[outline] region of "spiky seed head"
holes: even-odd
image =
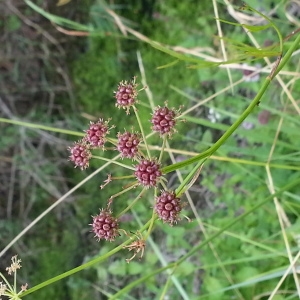
[[[110,210],[106,209],[102,209],[98,215],[97,216],[93,216],[93,221],[92,225],[93,229],[92,229],[95,234],[95,237],[99,239],[97,240],[104,239],[110,241],[114,241],[115,239],[118,235],[118,231],[119,227],[118,221],[114,216],[113,218],[112,213]]]
[[[162,137],[165,134],[172,135],[175,131],[174,126],[175,128],[176,122],[176,118],[179,112],[174,109],[170,109],[166,106],[162,107],[157,107],[154,111],[151,121],[152,125],[152,130],[159,133]]]
[[[174,191],[162,191],[160,195],[156,199],[155,208],[154,206],[155,211],[158,216],[163,222],[168,223],[172,226],[175,222],[176,224],[180,219],[179,215],[182,209],[180,198],[176,197],[176,195]]]
[[[159,179],[162,175],[162,173],[160,169],[160,164],[155,161],[157,160],[143,159],[135,166],[135,175],[140,184],[148,188],[156,186],[159,180]]]
[[[135,76],[132,81],[128,82],[127,81],[123,81],[119,83],[117,91],[113,92],[115,93],[116,103],[115,105],[119,108],[127,109],[126,110],[128,114],[129,112],[130,107],[136,103],[137,99],[138,92],[137,88],[138,84],[135,83]]]
[[[138,146],[141,140],[139,134],[135,133],[131,133],[126,131],[123,134],[119,133],[118,136],[117,150],[120,152],[122,157],[129,158],[134,158],[138,152]]]
[[[82,170],[86,169],[89,165],[89,160],[91,159],[92,155],[89,149],[89,147],[85,141],[77,141],[79,142],[75,142],[73,146],[68,148],[68,149],[70,152],[69,160],[73,162],[75,165],[75,167],[80,167],[81,171]]]
[[[88,130],[86,130],[86,134],[85,139],[93,148],[98,148],[103,147],[106,140],[105,138],[108,133],[109,135],[109,130],[113,127],[109,127],[109,123],[110,119],[106,121],[102,120],[104,119],[99,119],[98,122],[91,122]]]

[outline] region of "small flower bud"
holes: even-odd
[[[135,78],[130,82],[124,81],[120,82],[117,91],[115,92],[116,104],[117,107],[126,109],[128,115],[130,107],[136,103],[138,93],[137,88],[138,85],[135,82]]]
[[[175,131],[174,126],[175,128],[176,122],[176,118],[179,112],[174,109],[170,109],[166,106],[162,107],[157,107],[154,112],[152,116],[151,123],[153,124],[152,129],[153,131],[158,132],[161,136],[165,134],[172,135]]]
[[[156,198],[156,203],[154,208],[156,213],[160,219],[164,222],[168,223],[172,226],[175,222],[176,224],[180,219],[179,215],[182,209],[180,198],[177,198],[175,192],[171,191],[162,191],[161,195]]]
[[[93,231],[98,239],[98,240],[103,239],[110,241],[114,241],[114,240],[118,235],[118,230],[119,226],[118,221],[117,219],[113,217],[111,211],[106,209],[101,209],[99,215],[95,216],[93,216],[93,223],[91,224],[93,228]]]
[[[89,161],[92,156],[92,155],[87,144],[83,141],[75,142],[73,147],[69,147],[68,150],[70,151],[71,155],[69,156],[69,160],[73,162],[75,165],[75,167],[79,167],[82,169],[80,170],[86,169],[89,165]]]
[[[103,119],[99,119],[99,121],[95,123],[91,122],[88,130],[86,130],[86,134],[85,139],[92,147],[103,147],[106,140],[105,137],[109,132],[110,129],[108,124],[110,120],[106,121],[103,121]]]
[[[157,185],[159,179],[162,175],[162,173],[160,170],[160,164],[159,164],[154,160],[152,160],[144,159],[140,161],[140,163],[135,166],[135,175],[140,184],[146,187],[153,187]]]
[[[138,146],[140,142],[140,138],[138,134],[135,133],[125,132],[123,134],[119,133],[118,136],[118,140],[117,149],[121,154],[122,157],[129,158],[133,159],[138,152]]]

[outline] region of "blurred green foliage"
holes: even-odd
[[[97,118],[112,118],[118,127],[111,132],[115,133],[135,124],[133,114],[125,118],[125,112],[115,108],[113,92],[121,80],[129,80],[136,75],[141,78],[137,60],[137,51],[140,52],[149,88],[152,92],[155,105],[162,105],[167,99],[173,108],[183,104],[185,110],[203,99],[228,86],[230,81],[224,68],[192,69],[183,61],[169,68],[157,69],[171,62],[173,58],[132,37],[128,39],[120,35],[105,13],[103,1],[95,1],[89,12],[89,22],[94,26],[96,34],[92,34],[85,41],[81,51],[70,65],[78,106],[78,113],[87,113]],[[284,116],[284,123],[271,163],[285,165],[299,165],[298,121],[296,116],[283,111],[282,104],[286,101],[279,86],[274,85],[264,96],[263,102],[258,108],[215,155],[222,157],[231,157],[232,161],[220,161],[213,158],[205,164],[200,176],[191,192],[199,216],[204,223],[208,235],[212,235],[242,213],[249,210],[268,195],[265,168],[251,163],[257,161],[266,163],[277,129],[279,118]],[[275,280],[258,279],[253,285],[242,284],[250,279],[268,272],[276,274],[277,269],[288,264],[274,205],[270,202],[244,219],[242,224],[236,225],[173,271],[191,300],[192,299],[213,299],[231,299],[240,293],[246,300],[274,289]],[[126,264],[124,258],[132,255],[126,251],[117,254],[105,262],[37,292],[36,297],[40,299],[104,299],[125,286],[162,265],[161,256],[172,262],[186,253],[195,245],[205,238],[195,219],[190,223],[184,221],[173,228],[158,223],[152,237],[160,252],[148,246],[142,262],[136,261]],[[106,189],[99,191],[99,186],[108,176],[102,172],[78,191],[76,201],[62,210],[66,215],[60,224],[49,218],[46,224],[40,228],[45,234],[29,244],[30,248],[39,250],[37,264],[42,273],[30,273],[31,284],[36,284],[113,249],[117,245],[94,241],[88,225],[92,217],[111,195],[119,191],[119,185],[114,182]],[[112,8],[123,17],[125,23],[155,41],[174,46],[192,47],[207,47],[207,51],[220,58],[219,45],[211,1],[189,2],[167,1],[133,1],[116,5]],[[244,82],[237,87],[221,94],[208,104],[194,110],[186,118],[188,122],[179,124],[179,132],[171,142],[171,147],[188,151],[201,152],[215,142],[247,106],[258,90],[263,78],[256,82]],[[169,277],[165,274],[161,274],[132,289],[125,299],[156,299]],[[299,224],[299,187],[282,195],[281,203],[286,210],[289,218]],[[276,189],[299,176],[299,171],[282,168],[272,168],[272,176]],[[70,186],[74,185],[101,165],[102,161],[94,161],[88,171],[64,170]],[[143,223],[150,218],[153,201],[147,194],[134,209]],[[223,23],[225,37],[241,42],[249,42],[242,28]],[[144,91],[140,93],[140,104],[139,108],[143,126],[149,130],[150,109],[148,100]],[[135,196],[134,191],[117,200],[117,211],[122,211]],[[289,34],[290,26],[284,17],[283,11],[279,9],[278,22],[284,36]],[[253,1],[247,3],[263,11],[272,9],[272,1]],[[257,36],[260,43],[273,38],[274,32],[270,29]],[[76,125],[76,116],[63,116],[79,130],[85,128],[82,119]],[[177,289],[171,284],[168,293],[169,299],[181,299]],[[19,20],[12,17],[7,26],[12,31],[20,26]],[[292,245],[297,246],[294,236],[298,229],[295,224],[288,236]],[[234,21],[223,6],[218,2],[223,19]],[[263,111],[271,112],[266,124],[261,124],[259,117]],[[135,220],[130,213],[131,221],[123,225],[129,230],[136,230]],[[233,81],[243,77],[242,71],[231,71]],[[294,289],[292,280],[287,279],[282,289]],[[108,170],[115,175],[124,175],[115,165]],[[7,129],[5,144],[12,144],[9,129]],[[187,205],[185,212],[191,219],[195,218]],[[234,284],[242,283],[238,293],[234,288]],[[159,139],[152,138],[152,144],[158,144]],[[108,150],[103,155],[112,157]],[[40,211],[44,209],[45,204],[40,204]],[[46,193],[39,201],[48,198]],[[293,92],[300,93],[297,86]],[[263,59],[256,62],[264,65]],[[242,164],[238,159],[247,160]],[[191,171],[187,168],[183,174]]]

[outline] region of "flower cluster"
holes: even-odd
[[[162,173],[160,169],[160,164],[158,163],[154,160],[147,159],[143,159],[136,165],[135,170],[135,175],[140,184],[147,188],[156,186],[159,180],[159,179],[162,175]]]
[[[108,126],[109,121],[104,121],[103,119],[99,119],[99,121],[95,123],[90,121],[90,125],[88,130],[86,130],[86,135],[84,138],[89,144],[92,147],[96,148],[100,148],[104,146],[106,140],[105,138],[106,136],[109,132],[109,124]]]
[[[154,110],[149,125],[149,129],[160,136],[164,141],[159,159],[151,157],[141,120],[138,114],[138,110],[135,106],[139,103],[138,96],[139,90],[134,78],[131,82],[124,81],[120,82],[114,95],[116,101],[115,106],[124,109],[128,116],[131,108],[133,110],[138,121],[139,130],[134,131],[133,127],[130,132],[126,130],[117,133],[116,138],[107,137],[114,125],[110,126],[109,123],[111,119],[106,120],[100,119],[96,122],[91,122],[88,129],[85,132],[85,136],[79,141],[75,142],[73,146],[69,148],[70,154],[70,159],[75,166],[83,170],[89,166],[89,162],[92,157],[92,151],[98,149],[105,150],[112,149],[119,152],[120,159],[128,159],[136,161],[136,165],[132,166],[118,163],[131,170],[132,174],[127,177],[137,179],[126,188],[120,192],[111,196],[107,202],[106,208],[100,210],[98,214],[92,217],[92,231],[98,240],[114,241],[119,236],[121,232],[127,234],[125,230],[119,228],[120,217],[122,213],[117,217],[114,218],[111,207],[114,203],[113,199],[121,195],[130,189],[138,186],[142,186],[142,191],[136,199],[131,202],[135,203],[147,189],[162,186],[163,190],[159,196],[153,197],[153,210],[158,218],[172,226],[180,220],[180,215],[182,208],[180,199],[175,192],[166,190],[161,163],[162,154],[164,150],[165,140],[170,137],[176,132],[175,127],[180,111],[173,108],[169,108],[166,101],[163,107],[158,106]],[[127,260],[128,262],[139,252],[143,255],[145,244],[144,237],[140,233],[135,235],[136,241],[126,247],[130,250],[134,250],[134,254],[132,258]],[[113,180],[119,179],[108,174],[108,179],[99,187],[103,188]],[[107,143],[111,143],[113,147],[106,147]]]
[[[70,157],[69,157],[72,162],[74,162],[75,166],[76,167],[80,167],[82,170],[87,168],[89,165],[89,160],[91,159],[92,155],[88,146],[86,142],[82,141],[79,141],[74,143],[74,146],[69,148],[70,153]]]
[[[178,111],[171,109],[166,106],[162,107],[157,107],[154,112],[152,116],[151,123],[153,124],[152,129],[153,131],[158,132],[162,137],[164,134],[168,134],[170,136],[175,132],[176,118],[178,114]]]
[[[179,215],[182,209],[182,205],[180,199],[181,198],[176,197],[176,195],[174,191],[162,191],[160,196],[156,197],[155,210],[159,218],[160,219],[164,222],[168,223],[172,226],[175,222],[176,224],[180,219]]]
[[[120,153],[123,158],[129,158],[133,159],[138,153],[138,147],[140,143],[141,139],[139,134],[135,133],[131,133],[126,131],[122,134],[118,132],[118,138],[117,149]]]
[[[86,133],[84,137],[80,141],[75,142],[73,146],[68,148],[70,153],[69,160],[73,162],[75,166],[80,168],[83,170],[89,167],[89,162],[92,157],[91,149],[99,148],[103,148],[106,141],[106,135],[110,133],[110,129],[115,126],[110,127],[108,126],[110,119],[106,121],[102,120],[104,119],[99,119],[97,123],[91,122],[89,128],[85,131]]]
[[[112,241],[117,237],[118,233],[119,223],[118,225],[118,220],[112,216],[112,212],[108,210],[104,209],[102,209],[99,214],[93,217],[93,223],[91,224],[93,228],[93,232],[95,233],[95,237],[97,237],[100,241],[100,239],[104,239],[110,241]]]
[[[135,76],[131,82],[123,81],[119,83],[117,91],[115,93],[116,103],[116,107],[125,109],[127,114],[129,114],[129,111],[130,107],[134,105],[137,101],[138,92],[137,88],[138,84],[134,83],[136,79]]]
[[[27,290],[28,284],[26,283],[27,284],[21,286],[21,290],[19,292],[15,291],[17,290],[16,286],[11,286],[8,281],[2,273],[0,273],[0,277],[5,281],[4,285],[1,280],[0,285],[0,296],[6,296],[11,300],[21,300],[20,296],[21,296],[23,292]],[[13,275],[14,277],[14,284],[16,284],[16,282],[17,270],[21,268],[21,260],[17,258],[17,254],[11,258],[11,262],[12,261],[10,266],[6,268],[8,275]]]

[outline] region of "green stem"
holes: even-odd
[[[138,195],[124,210],[118,214],[117,218],[118,218],[124,214],[134,206],[139,199],[141,199],[142,196],[146,190],[146,188],[143,188],[141,192]]]
[[[195,253],[197,251],[202,248],[224,232],[226,231],[233,226],[238,223],[251,213],[257,210],[264,205],[269,202],[276,197],[277,197],[286,191],[288,191],[299,184],[300,180],[296,180],[291,183],[288,184],[281,189],[275,193],[270,195],[267,197],[261,202],[256,205],[248,211],[237,217],[226,225],[220,230],[195,246],[186,254],[180,258],[177,262],[178,266],[180,264]]]
[[[174,262],[164,267],[158,269],[145,276],[138,279],[128,284],[122,289],[120,290],[115,294],[110,297],[110,300],[121,299],[120,296],[126,295],[132,288],[138,285],[138,284],[146,281],[152,277],[157,274],[159,274],[171,268],[176,266],[176,264]]]
[[[78,136],[82,137],[86,134],[74,131],[58,128],[51,127],[39,124],[28,123],[28,122],[10,119],[2,118],[0,118],[0,123],[6,123],[23,126],[26,127],[35,129],[39,129],[43,130],[48,131],[70,135]]]
[[[150,220],[150,224],[148,228],[147,233],[145,236],[145,240],[147,240],[147,239],[150,235],[152,231],[154,224],[154,223],[157,218],[154,207],[153,205],[152,214],[152,216]],[[158,188],[155,188],[154,197],[155,201],[154,199],[154,204],[155,206],[155,203],[158,191]]]
[[[187,254],[182,257],[176,262],[171,263],[168,265],[161,268],[157,269],[142,277],[137,280],[132,282],[124,287],[124,288],[120,290],[115,294],[110,297],[110,300],[117,299],[122,295],[127,294],[133,288],[141,283],[145,282],[150,278],[167,270],[178,266],[188,258],[192,256],[195,252],[202,248],[224,232],[242,220],[247,216],[265,204],[271,201],[275,197],[277,197],[286,191],[287,191],[300,184],[300,180],[299,179],[288,184],[281,189],[275,193],[267,197],[261,202],[251,209],[238,217],[234,219],[217,232],[205,240],[200,242],[200,243],[192,248]]]
[[[280,50],[281,55],[283,51],[283,39],[279,29],[278,28],[272,20],[265,15],[260,12],[257,10],[247,5],[246,4],[245,8],[249,9],[249,10],[254,12],[261,16],[261,17],[265,19],[270,23],[277,33],[279,40]]]
[[[212,147],[201,153],[191,158],[186,160],[166,167],[161,170],[165,174],[184,167],[191,164],[196,162],[211,155],[217,151],[235,131],[239,126],[249,115],[259,103],[261,99],[269,85],[271,81],[279,72],[284,66],[287,62],[297,47],[300,42],[300,34],[293,43],[281,61],[281,62],[271,79],[269,75],[265,80],[262,86],[255,97],[250,104],[237,120],[229,128],[223,135]]]
[[[96,264],[106,260],[109,257],[115,253],[123,249],[123,245],[124,246],[130,242],[131,241],[130,239],[128,240],[112,250],[104,255],[101,256],[89,262],[75,268],[59,275],[41,283],[33,287],[26,291],[22,294],[22,297],[28,294],[30,294],[34,292],[51,284],[78,272],[83,270]]]
[[[112,159],[104,158],[106,157],[97,156],[93,155],[92,158],[93,158],[105,161],[110,162],[113,164],[119,165],[120,166],[126,169],[129,169],[134,171],[135,169],[135,168],[119,162],[117,161],[113,161]]]
[[[166,144],[167,139],[167,135],[165,134],[163,137],[163,143],[161,149],[160,155],[158,161],[160,164],[163,156],[163,155]]]
[[[130,185],[129,187],[123,189],[119,192],[110,196],[109,200],[113,200],[119,196],[135,188],[138,184],[132,184],[134,185]]]
[[[22,293],[22,297],[32,293],[51,284],[76,273],[92,266],[96,264],[104,261],[114,254],[123,249],[123,247],[130,243],[133,240],[129,239],[128,240],[118,246],[107,253],[96,258],[82,265],[68,271],[52,278],[41,283],[27,290]],[[141,233],[147,229],[149,225],[151,220],[150,220],[139,230]]]
[[[151,159],[150,153],[146,138],[143,128],[138,112],[136,107],[134,105],[133,107],[137,120],[138,124],[140,128],[141,132],[143,138],[147,153],[149,159]]]
[[[288,61],[296,49],[300,42],[300,35],[298,35],[298,36],[293,43],[284,56],[281,60],[281,61],[277,69],[274,74],[274,77],[279,73]]]
[[[204,162],[202,160],[197,163],[197,164],[193,169],[185,178],[181,183],[179,187],[175,190],[177,196],[180,197],[185,191],[189,189],[189,184],[188,184]]]

